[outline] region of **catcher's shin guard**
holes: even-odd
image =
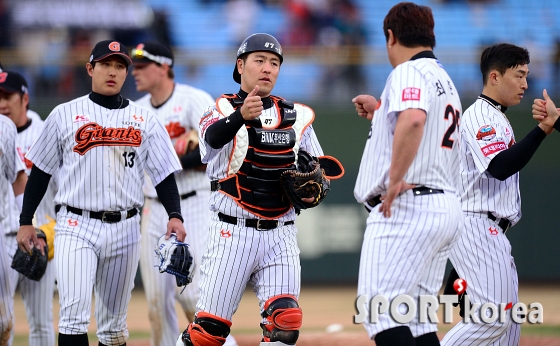
[[[261,345],[269,343],[272,345],[276,345],[275,341],[290,345],[294,345],[299,336],[299,329],[302,324],[302,311],[297,302],[296,297],[289,295],[279,295],[271,298],[266,302],[261,317],[266,318],[266,322],[260,325],[263,330],[263,337]]]
[[[224,344],[230,332],[231,322],[214,315],[200,311],[196,315],[194,322],[190,323],[188,327],[179,337],[176,346],[220,346]]]

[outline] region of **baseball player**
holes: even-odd
[[[20,249],[27,251],[34,246],[43,249],[37,241],[31,221],[34,213],[45,192],[51,175],[58,170],[59,187],[54,200],[57,212],[55,246],[56,273],[60,302],[58,346],[89,346],[87,332],[91,313],[92,291],[95,295],[95,313],[99,345],[124,345],[128,336],[126,316],[139,260],[140,242],[140,227],[138,209],[143,203],[142,185],[145,170],[155,184],[157,193],[168,214],[167,237],[176,232],[177,240],[184,241],[186,233],[182,223],[179,196],[173,174],[182,168],[164,126],[154,114],[121,96],[120,91],[132,62],[125,46],[116,41],[107,40],[96,43],[85,68],[92,79],[92,93],[56,107],[46,119],[44,129],[25,157],[34,163],[26,189],[17,240]]]
[[[201,161],[198,143],[198,124],[202,115],[207,107],[214,103],[214,99],[205,91],[183,84],[175,83],[173,70],[174,58],[171,49],[164,45],[156,42],[146,42],[138,45],[132,52],[133,67],[132,74],[135,79],[137,91],[149,93],[135,102],[156,114],[164,124],[174,145],[184,170],[174,176],[177,182],[186,229],[191,230],[186,242],[194,248],[195,263],[200,264],[206,246],[210,213],[208,206],[210,195],[210,182],[205,173],[205,167]],[[199,294],[199,271],[196,267],[192,282],[179,294],[173,275],[161,275],[155,264],[154,250],[165,226],[165,209],[157,197],[155,189],[149,178],[145,180],[144,193],[146,197],[142,213],[141,223],[142,239],[140,266],[143,285],[149,305],[149,316],[152,328],[151,343],[155,346],[173,345],[179,332],[178,323],[175,308],[175,298],[179,301],[190,322],[194,321],[194,315]],[[227,345],[236,345],[233,337],[229,335]]]
[[[372,120],[354,191],[357,201],[364,204],[369,211],[360,260],[358,294],[371,298],[381,294],[391,302],[397,295],[407,295],[417,302],[420,295],[437,295],[442,282],[449,250],[462,231],[463,218],[454,185],[459,166],[458,123],[461,112],[461,102],[453,82],[433,53],[435,42],[433,15],[430,8],[412,3],[399,3],[390,9],[384,20],[383,28],[387,43],[386,48],[393,70],[389,76],[379,101],[368,95],[360,95],[352,99],[359,115]],[[409,324],[401,324],[392,319],[389,313],[381,313],[377,323],[371,323],[368,316],[364,325],[370,337],[378,346],[395,345],[439,345],[436,324],[421,324],[416,316]]]
[[[15,202],[20,210],[23,198],[23,194],[27,180],[23,159],[19,153],[19,148],[17,142],[17,130],[13,122],[7,117],[0,114],[0,150],[2,154],[0,157],[0,167],[2,171],[0,175],[0,193],[4,196],[10,195],[15,196]],[[6,251],[0,251],[0,346],[7,346],[13,331],[13,316],[14,306],[12,290],[10,281],[11,261]],[[0,209],[0,221],[6,218],[10,210],[4,199]],[[6,249],[7,247],[5,240],[5,230],[0,229],[0,249]],[[5,227],[3,221],[0,226]]]
[[[465,112],[461,121],[461,165],[457,188],[460,193],[462,209],[465,216],[465,230],[451,252],[450,259],[459,276],[467,281],[470,303],[492,303],[498,306],[502,303],[515,305],[518,301],[518,279],[514,260],[511,254],[511,245],[506,236],[506,231],[521,219],[521,201],[519,189],[519,172],[528,162],[548,133],[552,133],[553,127],[540,123],[520,141],[516,142],[513,130],[505,114],[508,107],[519,104],[527,87],[528,65],[530,61],[529,52],[525,49],[505,42],[488,47],[483,51],[480,64],[483,80],[482,94]],[[493,323],[476,322],[472,319],[467,323],[459,323],[447,333],[442,341],[443,345],[481,344],[486,345],[518,345],[520,337],[520,325],[510,319],[511,311],[507,311],[506,321],[502,323],[499,319]],[[475,311],[475,315],[480,316],[488,311]]]
[[[55,272],[54,261],[49,261],[45,274],[40,281],[31,280],[13,269],[11,271],[12,296],[18,286],[25,306],[30,328],[29,339],[29,346],[54,346],[55,340],[54,336],[52,307],[55,281]],[[27,83],[24,77],[16,72],[4,71],[0,80],[0,113],[5,115],[13,121],[17,128],[19,144],[21,148],[20,154],[24,155],[43,129],[43,121],[39,118],[28,118],[28,112],[29,96]],[[11,260],[17,250],[16,236],[19,226],[19,215],[21,210],[16,207],[14,203],[10,203],[13,198],[12,194],[7,194],[6,198],[11,201],[7,204],[13,206],[8,216],[2,221],[3,227],[7,231],[6,236],[7,251]],[[46,196],[40,204],[35,215],[35,227],[49,223],[49,218],[53,219],[55,215],[53,199],[56,191],[56,187],[53,179],[48,186]],[[31,171],[32,163],[26,159],[26,174]]]
[[[210,198],[211,220],[209,228],[208,245],[202,259],[200,293],[195,319],[179,338],[176,345],[223,345],[230,331],[232,317],[238,306],[247,284],[251,285],[259,300],[263,333],[261,345],[294,345],[297,339],[302,321],[302,313],[298,303],[300,288],[300,263],[294,222],[296,215],[295,210],[283,195],[279,181],[280,174],[287,169],[294,169],[298,151],[304,150],[317,157],[324,154],[312,127],[314,112],[303,104],[294,104],[271,94],[279,74],[283,58],[281,45],[272,35],[259,33],[247,37],[238,49],[233,79],[242,86],[237,93],[223,95],[205,113],[200,122],[200,152],[203,163],[207,163],[207,174],[212,181],[212,193]]]

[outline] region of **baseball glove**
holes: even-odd
[[[307,151],[299,150],[297,161],[297,170],[288,170],[283,172],[280,177],[280,180],[287,197],[296,210],[296,212],[319,205],[321,201],[325,198],[330,189],[330,179],[338,179],[343,175],[344,171],[341,164],[336,159],[326,156],[318,158],[311,155]],[[301,198],[310,198],[314,198],[312,202],[304,202]]]
[[[178,241],[175,234],[172,234],[169,239],[166,240],[164,235],[160,237],[155,253],[159,260],[159,264],[158,266],[160,273],[166,272],[175,276],[177,285],[179,287],[185,286],[192,282],[195,267],[194,258],[191,248],[188,244]]]
[[[46,242],[48,246],[48,257],[47,255],[49,262],[54,256],[54,240],[55,232],[54,228],[56,224],[56,220],[53,219],[47,215],[46,217],[49,222],[38,227],[41,231],[43,231],[46,237]],[[46,249],[45,252],[47,252]]]
[[[45,255],[41,254],[41,252],[37,247],[33,247],[30,253],[24,252],[18,247],[12,261],[11,267],[31,280],[38,281],[42,278],[46,270],[48,259],[46,254],[48,253],[48,245],[45,245],[44,251]],[[46,237],[43,231],[36,229],[37,238],[43,238],[46,242]]]

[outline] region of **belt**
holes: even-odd
[[[507,230],[511,227],[511,221],[505,218],[498,218],[495,216],[490,212],[488,212],[487,215],[489,219],[495,222],[497,222],[498,226],[503,230],[504,234],[508,231]]]
[[[211,181],[211,190],[212,192],[217,191],[220,189],[220,184],[218,180],[215,180]]]
[[[183,200],[196,195],[196,191],[191,191],[191,192],[184,194],[180,195],[180,199]],[[160,201],[158,197],[153,197],[147,196],[147,198],[155,200]]]
[[[107,223],[114,223],[122,221],[122,215],[120,211],[89,211],[89,217],[91,218],[100,220]],[[70,206],[66,206],[66,210],[72,213],[79,215],[83,215],[83,209],[75,208]],[[126,216],[126,220],[138,214],[138,210],[135,208],[128,210]],[[58,213],[62,205],[57,205],[54,210]]]
[[[419,187],[412,188],[412,189],[414,196],[418,196],[431,194],[435,194],[444,193],[444,191],[440,189],[434,189],[423,186],[417,186]],[[372,197],[367,200],[366,203],[365,207],[368,212],[372,210],[375,206],[381,203],[381,195],[377,195],[377,196]]]
[[[283,222],[276,220],[252,219],[240,219],[245,221],[245,226],[255,228],[258,230],[267,230],[274,229],[280,226],[292,225],[295,221],[287,221]],[[228,223],[238,225],[238,218],[236,217],[226,215],[219,212],[218,215],[220,221]]]
[[[13,236],[17,236],[17,233],[19,232],[9,232],[5,234],[5,236],[9,236],[9,237]]]

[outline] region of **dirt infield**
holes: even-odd
[[[346,346],[375,345],[369,339],[363,327],[352,322],[355,313],[354,304],[356,291],[355,287],[303,287],[299,301],[304,313],[304,321],[298,346]],[[521,346],[560,346],[560,285],[537,286],[521,285],[520,290],[520,300],[525,303],[540,302],[544,309],[544,323],[540,325],[523,324]],[[233,319],[232,333],[236,338],[240,346],[257,346],[260,340],[259,315],[258,302],[252,291],[247,290]],[[148,339],[150,327],[148,322],[146,302],[143,291],[135,289],[128,313],[128,324],[130,332],[130,339],[127,343],[128,346],[150,346]],[[27,346],[28,327],[22,302],[19,296],[16,300],[16,321],[14,346]],[[95,322],[92,317],[90,328],[90,345],[96,346],[95,331]],[[442,337],[453,325],[441,324],[439,336]],[[187,321],[183,313],[178,313],[181,329],[187,326]],[[55,299],[55,325],[58,321],[58,310],[57,299]],[[460,318],[457,314],[453,321],[458,322]]]

